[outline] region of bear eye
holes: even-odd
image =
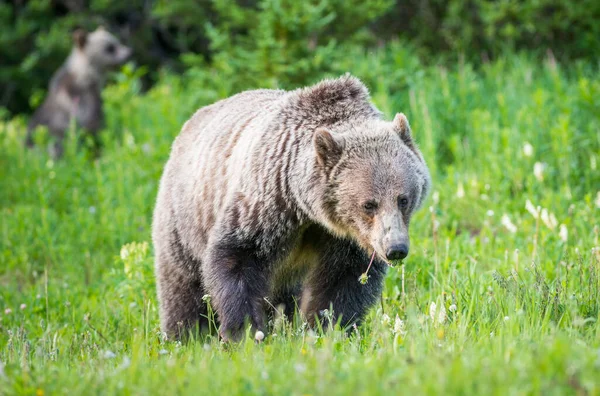
[[[378,203],[374,201],[367,201],[367,202],[363,204],[363,208],[367,213],[371,213],[377,210],[378,208]]]
[[[114,44],[110,43],[111,44],[107,44],[105,48],[105,52],[109,54],[113,54],[115,52],[116,48]]]
[[[398,199],[398,203],[399,207],[404,208],[406,208],[408,206],[409,202],[407,198],[403,197],[399,197]]]

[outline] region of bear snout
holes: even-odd
[[[386,254],[386,258],[389,260],[401,260],[407,257],[409,250],[408,245],[403,243],[399,243],[391,246],[387,249]]]

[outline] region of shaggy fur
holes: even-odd
[[[43,125],[47,127],[51,136],[55,138],[55,143],[50,149],[50,154],[55,157],[61,157],[63,150],[63,141],[72,119],[76,121],[77,126],[86,130],[95,138],[97,133],[103,126],[104,118],[101,94],[107,70],[126,61],[131,54],[131,50],[122,44],[113,36],[102,28],[88,34],[80,29],[74,33],[74,47],[68,59],[53,77],[50,83],[48,94],[43,103],[36,111],[29,122],[26,141],[27,146],[32,147],[34,142],[33,135],[36,126]]]
[[[220,333],[224,338],[239,339],[246,320],[257,330],[265,331],[266,297],[271,304],[285,303],[288,314],[297,306],[311,324],[322,310],[332,307],[335,320],[341,319],[342,326],[358,323],[380,294],[390,248],[399,244],[408,250],[408,227],[410,216],[421,204],[429,189],[430,179],[427,168],[411,137],[407,119],[401,113],[391,122],[383,121],[380,112],[370,103],[367,88],[356,78],[346,76],[335,80],[326,80],[314,86],[289,92],[278,90],[247,91],[198,110],[184,126],[174,143],[161,180],[154,216],[153,236],[162,329],[170,336],[178,337],[196,326],[206,326],[207,307],[202,297],[208,293],[220,323]],[[367,285],[361,285],[357,278],[366,270],[373,249],[377,253]]]

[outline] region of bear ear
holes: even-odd
[[[397,113],[393,121],[393,125],[399,136],[406,145],[410,147],[413,143],[412,139],[410,126],[407,117],[402,113]]]
[[[335,136],[332,132],[324,128],[318,128],[315,132],[313,139],[315,150],[317,155],[317,159],[320,165],[327,169],[331,169],[340,159],[344,149],[345,143],[343,138],[339,136]]]
[[[73,33],[73,40],[75,44],[78,48],[82,49],[84,48],[87,41],[87,32],[81,28],[77,28]]]

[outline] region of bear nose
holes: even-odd
[[[405,258],[408,254],[408,246],[405,244],[399,244],[391,246],[387,251],[386,254],[387,259],[390,260],[400,260]]]

